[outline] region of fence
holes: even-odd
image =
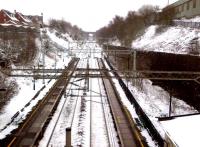
[[[173,23],[173,25],[178,25],[186,27],[196,28],[200,29],[200,22],[190,22],[179,20],[174,20]]]

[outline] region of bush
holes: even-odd
[[[98,30],[96,33],[97,38],[99,38],[99,42],[101,43],[105,43],[105,40],[100,40],[100,38],[117,38],[120,42],[122,46],[132,47],[131,46],[132,40],[134,40],[144,29],[146,27],[149,25],[156,23],[158,18],[158,7],[149,5],[145,5],[139,9],[139,12],[131,11],[129,11],[127,16],[124,18],[119,16],[115,16],[108,26],[106,26]]]
[[[83,35],[82,37],[83,33],[82,29],[81,29],[77,26],[76,25],[72,26],[71,23],[68,22],[62,19],[63,20],[51,19],[49,21],[49,27],[52,31],[53,29],[57,31],[58,34],[55,35],[63,34],[67,33],[71,35],[74,39],[79,40],[83,37]]]
[[[37,47],[35,41],[36,37],[37,38],[37,31],[29,28],[23,28],[9,27],[9,26],[3,29],[5,29],[5,32],[0,34],[0,47],[3,51],[3,57],[7,59],[14,63],[19,64],[26,64],[30,62],[34,59],[37,52]]]

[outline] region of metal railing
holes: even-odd
[[[200,26],[200,22],[192,22],[180,20],[173,20],[172,24],[174,25],[178,25],[186,27],[194,28],[198,28],[199,30]]]

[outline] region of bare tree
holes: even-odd
[[[159,7],[157,6],[148,5],[144,5],[138,10],[139,14],[141,14],[143,16],[145,25],[147,26],[154,23],[155,22],[157,18],[155,17],[157,17],[157,13],[159,9]]]

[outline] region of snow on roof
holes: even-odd
[[[3,12],[13,21],[19,21],[17,20],[19,19],[15,18],[14,14],[6,10],[2,9]]]
[[[166,7],[164,8],[170,8],[171,7],[178,6],[191,0],[174,0],[171,2],[170,0],[170,5],[169,5]]]
[[[5,24],[0,24],[0,26],[12,26],[14,24],[8,23],[3,23]]]
[[[8,21],[4,24],[12,24],[17,25],[17,23],[15,21],[11,20]]]
[[[161,121],[161,123],[166,131],[167,133],[170,137],[178,146],[183,147],[187,147],[192,146],[190,147],[195,147],[199,146],[199,142],[200,122],[200,115],[194,115],[192,116],[178,117],[174,119],[166,121]]]
[[[22,24],[26,26],[29,25],[29,24],[25,22],[21,22]]]
[[[21,13],[17,12],[17,14],[22,18],[20,19],[24,19],[22,20],[27,23],[31,23],[31,20],[25,16]]]

